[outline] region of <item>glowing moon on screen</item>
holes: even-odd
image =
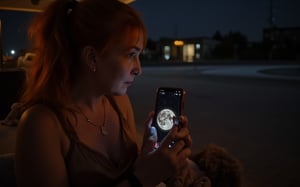
[[[172,110],[168,109],[164,109],[160,111],[157,116],[157,123],[158,125],[161,129],[166,131],[171,129],[173,125],[173,119],[176,115],[175,114]]]

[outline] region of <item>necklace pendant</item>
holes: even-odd
[[[105,136],[108,135],[108,132],[106,128],[104,127],[106,126],[101,126],[100,129],[101,134]]]

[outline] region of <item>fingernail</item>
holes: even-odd
[[[153,136],[157,136],[157,132],[155,127],[151,126],[150,129],[150,136],[152,137]]]
[[[158,141],[157,140],[157,133],[156,128],[152,126],[150,129],[150,133],[149,140],[153,141],[154,142]]]
[[[178,126],[180,124],[180,120],[178,118],[174,118],[173,121],[174,125]]]

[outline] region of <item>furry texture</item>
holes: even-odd
[[[209,144],[202,150],[196,154],[191,156],[191,160],[193,160],[198,166],[201,171],[203,171],[206,176],[210,179],[211,183],[211,187],[241,187],[242,167],[240,161],[231,155],[227,150],[222,147],[218,146],[214,144]]]

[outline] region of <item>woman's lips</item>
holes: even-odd
[[[129,86],[133,84],[133,81],[126,81],[125,84]]]

